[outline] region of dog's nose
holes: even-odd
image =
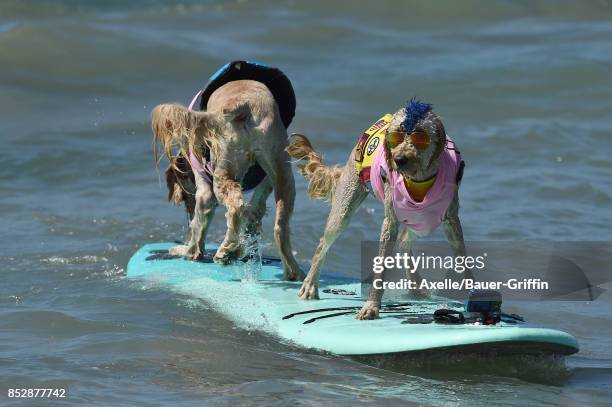
[[[395,164],[399,167],[401,167],[407,164],[408,162],[408,158],[406,157],[399,157],[395,159],[394,158]]]

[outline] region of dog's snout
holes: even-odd
[[[395,163],[398,167],[402,167],[406,165],[407,164],[409,160],[407,157],[403,156],[394,159]]]

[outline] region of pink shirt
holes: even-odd
[[[214,171],[213,166],[211,162],[202,157],[202,162],[199,161],[191,149],[189,152],[189,162],[193,171],[197,171],[200,175],[208,184],[212,185],[212,179],[211,177]]]
[[[203,179],[209,184],[212,185],[212,180],[211,176],[213,173],[214,169],[211,162],[202,157],[202,162],[199,161],[195,155],[192,150],[190,150],[188,160],[191,166],[192,170],[198,172]],[[198,98],[202,94],[203,90],[199,90],[196,94],[192,99],[188,107],[188,111],[193,111],[193,108]]]
[[[447,144],[440,157],[440,161],[437,175],[433,185],[426,194],[422,202],[417,202],[412,199],[407,190],[402,175],[394,171],[389,171],[385,158],[384,148],[379,148],[374,157],[370,175],[370,180],[374,194],[380,201],[384,203],[384,183],[381,176],[382,169],[391,187],[393,204],[397,218],[405,225],[414,231],[417,236],[425,236],[430,234],[435,228],[441,224],[446,211],[453,199],[456,187],[456,178],[460,167],[461,159],[459,152],[455,150],[455,143],[447,135]]]

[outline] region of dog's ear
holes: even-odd
[[[184,143],[181,138],[184,131],[186,118],[188,117],[187,109],[180,105],[176,104],[159,104],[151,111],[151,125],[153,136],[153,154],[157,167],[161,159],[161,153],[167,157],[171,164],[175,163],[173,148]]]
[[[183,178],[189,178],[193,180],[193,182],[195,182],[192,171],[191,166],[188,161],[186,157],[185,157],[181,154],[176,158],[175,162],[176,166],[183,176]]]
[[[196,194],[195,178],[193,171],[187,160],[184,156],[180,155],[175,160],[174,165],[169,165],[165,172],[168,191],[168,200],[177,205],[184,203],[190,220],[193,219],[195,211],[195,192]]]
[[[168,192],[168,201],[172,202],[177,205],[183,200],[183,192],[175,170],[170,164],[165,171],[166,181]]]
[[[436,114],[436,116],[433,120],[436,130],[436,135],[437,141],[436,148],[428,164],[428,168],[435,162],[437,161],[444,150],[446,143],[446,132],[443,124],[440,118]]]
[[[389,171],[396,171],[392,157],[391,149],[390,149],[386,139],[388,131],[385,131],[383,141],[384,156],[387,167]]]
[[[174,158],[174,165],[170,164],[165,171],[166,181],[168,192],[168,200],[173,202],[178,205],[181,201],[185,200],[185,195],[194,194],[195,190],[193,186],[195,185],[195,178],[188,160],[181,154]]]

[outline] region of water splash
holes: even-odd
[[[240,237],[241,243],[244,248],[245,257],[248,261],[244,262],[236,262],[235,269],[236,278],[240,280],[243,283],[256,283],[259,279],[262,269],[262,246],[260,242],[260,235],[256,233],[251,233],[243,232]]]

